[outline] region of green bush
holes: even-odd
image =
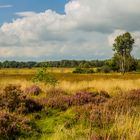
[[[87,68],[76,68],[73,72],[73,73],[77,73],[84,74],[94,73],[95,72],[91,69]]]
[[[43,69],[38,70],[38,71],[34,77],[32,79],[33,82],[45,82],[43,83],[48,84],[52,86],[57,86],[55,85],[59,82],[58,81],[54,76],[47,72],[46,73],[46,69],[43,68]]]
[[[101,67],[101,72],[108,73],[112,72],[111,71],[111,69],[108,65],[104,65],[106,66]]]

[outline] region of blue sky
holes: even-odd
[[[12,21],[12,19],[18,18],[15,15],[15,13],[23,11],[30,11],[39,12],[43,12],[48,9],[51,9],[59,13],[64,13],[64,8],[65,4],[69,1],[67,0],[0,0],[0,5],[11,5],[11,7],[4,8],[0,8],[0,24],[2,24],[4,22],[8,22]]]
[[[112,44],[114,43],[114,39],[119,35],[127,31],[131,33],[135,40],[134,48],[132,53],[136,58],[140,58],[140,0],[0,0],[0,60],[23,60],[21,61],[36,60],[40,61],[49,60],[72,59],[107,59],[113,57]]]

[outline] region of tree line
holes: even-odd
[[[119,65],[116,63],[118,63],[116,58],[114,56],[112,59],[102,60],[92,60],[88,61],[84,60],[68,60],[54,61],[38,62],[31,61],[27,62],[10,61],[6,61],[0,62],[0,68],[32,68],[45,67],[49,67],[66,68],[76,68],[74,67],[83,68],[100,68],[104,67],[103,68],[107,67],[111,69],[113,71],[119,71],[120,69]],[[126,71],[135,71],[139,69],[140,69],[140,60],[135,59],[131,59],[131,63],[129,67]]]
[[[10,61],[8,61],[0,62],[0,68],[27,68],[42,67],[59,67],[57,68],[62,67],[69,68],[80,67],[84,68],[97,67],[102,67],[105,63],[106,60],[93,60],[89,61],[83,60],[62,60],[60,61],[52,61],[40,62],[36,62],[32,61],[26,62]]]

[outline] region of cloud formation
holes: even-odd
[[[139,45],[140,41],[140,7],[140,1],[138,0],[100,0],[70,0],[65,6],[65,14],[59,14],[54,11],[50,10],[46,10],[45,12],[37,13],[30,11],[15,13],[18,17],[17,19],[10,23],[4,23],[0,28],[0,58],[14,58],[18,57],[22,58],[29,57],[33,59],[35,58],[42,59],[92,59],[99,59],[110,58],[112,54],[112,50],[111,45],[115,37],[121,33],[126,31],[130,31],[135,38],[136,42],[134,53],[136,57],[140,57],[140,53],[137,53],[140,49]]]
[[[13,5],[0,5],[0,8],[9,8],[13,7]]]

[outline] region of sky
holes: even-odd
[[[31,60],[36,61],[52,60],[73,59],[84,59],[88,60],[95,59],[107,59],[112,57],[113,53],[112,49],[112,45],[116,36],[120,35],[127,31],[131,33],[135,40],[134,48],[132,53],[136,58],[140,58],[140,4],[140,0],[41,0],[37,1],[33,0],[0,0],[0,60],[8,60],[27,61]]]

